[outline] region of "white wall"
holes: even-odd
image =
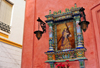
[[[18,48],[14,46],[6,44],[7,43],[0,42],[0,68],[21,68],[21,57],[22,49],[20,48]]]
[[[23,34],[24,22],[25,8],[25,2],[27,1],[21,0],[8,0],[11,1],[13,3],[14,3],[13,8],[12,12],[13,10],[11,24],[10,23],[11,26],[11,32],[8,39],[9,39],[9,40],[22,45],[23,39]]]
[[[8,39],[0,36],[0,37],[11,41],[22,45],[23,39],[23,34],[24,22],[25,8],[25,1],[23,0],[8,0],[10,1],[14,4],[13,7],[12,11],[13,11],[12,15],[11,24],[10,23],[11,27],[11,33],[7,35],[9,35],[9,38]],[[7,44],[0,41],[0,68],[21,68],[21,61],[22,49],[14,46],[12,45]]]

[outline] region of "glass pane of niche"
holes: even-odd
[[[74,48],[75,48],[75,42],[74,31],[73,22],[64,22],[66,23],[57,24],[56,28],[57,26],[57,50],[68,50]]]

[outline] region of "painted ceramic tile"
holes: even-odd
[[[58,24],[57,27],[57,45],[58,45],[57,49],[60,50],[68,49],[75,48],[75,42],[74,31],[73,22],[68,22],[70,23],[66,23]]]

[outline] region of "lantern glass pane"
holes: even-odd
[[[87,26],[86,22],[82,22],[82,25],[81,26],[84,32],[86,31],[87,27]]]

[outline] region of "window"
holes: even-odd
[[[9,33],[10,28],[10,24],[12,11],[13,4],[7,0],[1,0],[0,5],[0,29],[8,33]]]

